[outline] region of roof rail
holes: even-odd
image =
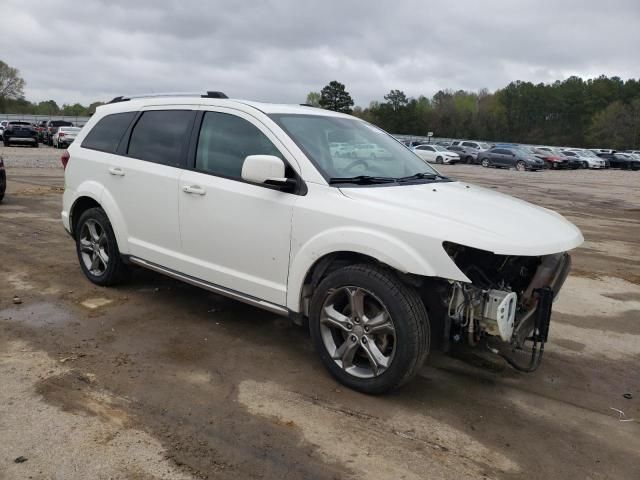
[[[175,97],[189,97],[212,98],[225,99],[229,97],[221,91],[207,91],[204,95],[199,92],[192,93],[190,92],[176,92],[154,93],[132,95],[118,96],[107,102],[108,104],[128,101],[133,99],[146,98]]]

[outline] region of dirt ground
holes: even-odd
[[[400,392],[373,398],[343,388],[327,375],[311,346],[307,333],[284,319],[147,271],[137,271],[126,286],[106,289],[94,286],[81,275],[72,241],[59,222],[64,171],[55,165],[59,152],[43,148],[36,154],[50,158],[21,167],[20,158],[29,158],[28,149],[0,148],[8,166],[8,193],[0,208],[0,479],[350,479],[439,479],[484,478],[639,479],[640,471],[640,172],[612,171],[518,172],[457,165],[440,169],[447,175],[499,190],[559,211],[583,230],[586,243],[573,253],[574,269],[555,307],[549,342],[539,371],[521,375],[499,361],[489,362],[473,356],[433,354],[417,378]]]

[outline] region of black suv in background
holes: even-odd
[[[45,145],[53,146],[53,137],[58,127],[65,126],[65,127],[69,126],[73,126],[72,122],[60,120],[51,120],[46,123],[43,132],[42,131],[43,136],[42,140]]]
[[[6,147],[13,143],[23,144],[27,143],[34,147],[38,148],[38,140],[36,131],[33,125],[29,122],[17,121],[10,121],[6,126],[3,133],[3,142]]]

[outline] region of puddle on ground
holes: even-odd
[[[0,310],[0,321],[10,321],[24,324],[33,327],[37,327],[61,325],[65,325],[70,323],[76,319],[74,315],[69,311],[53,304],[52,303],[41,303],[16,305],[5,309]]]

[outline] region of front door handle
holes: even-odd
[[[108,170],[111,175],[118,176],[124,176],[125,174],[125,173],[121,168],[117,167],[110,167]]]
[[[201,187],[197,185],[186,185],[188,186],[183,186],[183,192],[190,194],[202,195],[206,195],[206,191]]]

